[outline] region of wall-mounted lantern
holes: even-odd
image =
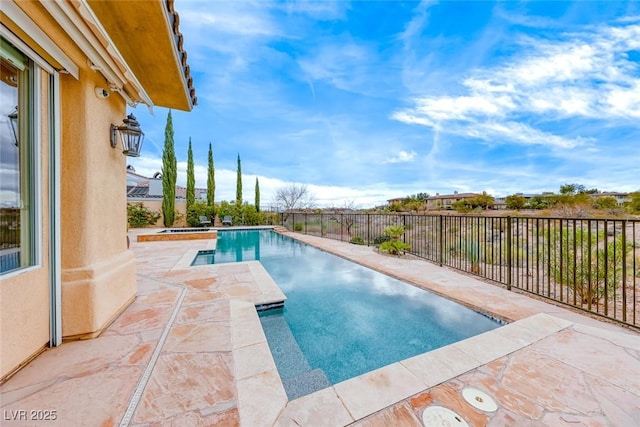
[[[110,141],[113,148],[117,147],[117,135],[120,134],[124,155],[132,157],[139,157],[144,137],[144,134],[141,129],[138,122],[133,114],[129,114],[123,121],[123,125],[118,126],[111,124],[111,136]]]

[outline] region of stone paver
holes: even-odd
[[[379,254],[370,248],[292,233],[292,237],[437,293],[488,314],[513,323],[465,341],[408,359],[289,402],[276,370],[253,305],[285,298],[259,262],[190,267],[187,262],[196,251],[213,247],[209,240],[136,243],[133,229],[131,239],[138,266],[138,297],[98,339],[73,342],[48,350],[0,386],[2,425],[41,425],[45,422],[10,420],[24,410],[56,410],[56,419],[46,425],[118,425],[123,419],[131,425],[182,425],[261,426],[284,425],[333,426],[353,424],[360,426],[420,426],[424,408],[437,405],[452,409],[471,426],[538,425],[640,426],[640,334],[478,280],[420,260],[400,259]],[[498,409],[490,414],[475,408],[462,398],[462,389],[470,386],[488,393],[497,403]]]

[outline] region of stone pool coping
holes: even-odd
[[[322,419],[326,425],[344,425],[357,421],[418,393],[535,343],[574,324],[569,321],[541,313],[432,351],[394,363],[296,399],[289,401],[274,362],[256,310],[250,303],[231,300],[232,351],[235,362],[235,372],[238,395],[238,406],[241,425],[256,426],[287,425],[310,425],[315,420]]]
[[[192,262],[201,250],[216,250],[217,244],[217,239],[214,239],[207,242],[205,249],[188,249],[184,254],[178,261],[169,271],[179,270],[192,267]]]
[[[506,325],[435,350],[397,362],[299,398],[289,401],[271,355],[257,312],[249,304],[231,300],[232,351],[236,362],[236,374],[239,416],[242,425],[261,426],[310,425],[321,418],[326,425],[347,425],[384,410],[401,401],[517,351],[521,350],[574,325],[585,316],[524,296],[508,292],[511,299],[527,301],[527,309],[515,313],[510,305],[497,304],[489,309],[473,301],[474,295],[459,295],[448,279],[459,274],[440,268],[441,277],[426,286],[410,272],[383,266],[374,269],[463,304],[473,309],[506,321]],[[371,248],[356,247],[354,252],[353,245],[336,245],[327,240],[299,234],[289,236],[307,244],[370,267]],[[251,343],[247,346],[235,328],[244,331],[252,329]],[[489,288],[489,293],[503,293],[507,291],[497,288]],[[358,258],[357,250],[363,251],[365,256]],[[446,292],[439,284],[445,282]],[[393,259],[385,257],[391,265]],[[418,259],[417,264],[426,262]]]
[[[481,311],[511,323],[498,328],[411,358],[396,362],[293,400],[288,399],[274,361],[255,306],[271,303],[275,299],[267,295],[284,295],[273,279],[258,261],[241,262],[249,265],[255,278],[256,296],[249,301],[229,299],[231,340],[240,425],[255,426],[309,425],[320,419],[327,425],[346,425],[356,422],[412,396],[529,346],[574,325],[572,321],[541,312],[524,317],[507,315],[501,307]],[[173,269],[185,268],[184,260],[192,261],[198,250],[188,250]],[[322,249],[308,236],[296,235],[295,239]],[[453,297],[444,293],[446,297],[478,310],[477,306],[464,299]],[[391,275],[415,285],[416,281],[402,274],[386,271]],[[437,287],[417,286],[438,293]],[[334,250],[328,250],[335,255],[344,255]]]
[[[181,232],[166,232],[172,229],[165,229],[151,233],[142,233],[137,235],[137,241],[140,242],[165,241],[192,240],[196,240],[217,239],[217,234],[218,230],[215,228],[207,228],[206,230],[202,229],[196,229],[189,231],[183,231],[188,229],[177,229]]]

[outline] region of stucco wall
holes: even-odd
[[[101,330],[123,306],[135,296],[136,288],[135,264],[133,253],[126,248],[126,161],[120,142],[115,149],[110,146],[110,124],[120,124],[125,116],[125,104],[122,98],[115,95],[102,100],[95,96],[95,87],[105,87],[105,82],[101,75],[85,67],[81,69],[79,81],[69,77],[61,80],[62,106],[62,116],[70,119],[62,121],[62,167],[61,180],[62,210],[61,214],[62,230],[62,289],[63,337],[76,337],[95,334]]]
[[[49,233],[48,208],[49,140],[49,129],[47,119],[47,101],[48,96],[46,74],[42,73],[43,102],[44,106],[40,147],[41,151],[41,179],[38,185],[42,190],[42,196],[40,200],[42,204],[42,215],[38,219],[42,228],[42,245],[38,254],[40,262],[37,266],[4,275],[0,281],[0,378],[3,378],[19,367],[22,363],[38,353],[49,342],[49,319],[50,315],[49,298],[49,255],[48,251]]]
[[[127,249],[126,188],[125,158],[120,145],[114,150],[109,144],[110,124],[120,124],[126,113],[125,101],[115,93],[105,100],[95,97],[95,87],[107,88],[108,84],[100,73],[89,68],[86,57],[38,2],[17,2],[19,6],[80,69],[79,80],[67,74],[60,74],[61,130],[61,205],[58,213],[61,219],[62,307],[62,328],[64,338],[75,338],[92,336],[98,333],[134,299],[136,292],[136,271],[133,253]],[[48,135],[43,135],[42,184],[42,263],[39,267],[2,276],[0,287],[0,374],[2,378],[26,361],[46,345],[49,339],[49,289],[50,285],[48,256],[49,240],[47,177],[48,171]],[[46,59],[48,55],[25,34],[23,29],[8,20],[2,22]],[[42,110],[43,121],[48,117],[46,110]]]

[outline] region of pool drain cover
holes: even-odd
[[[480,390],[473,388],[468,387],[463,389],[462,394],[465,400],[474,407],[483,411],[488,412],[493,412],[497,410],[497,405],[493,398],[492,398],[486,393]]]
[[[459,415],[445,407],[437,406],[430,406],[424,410],[422,418],[425,427],[469,427],[469,424]]]

